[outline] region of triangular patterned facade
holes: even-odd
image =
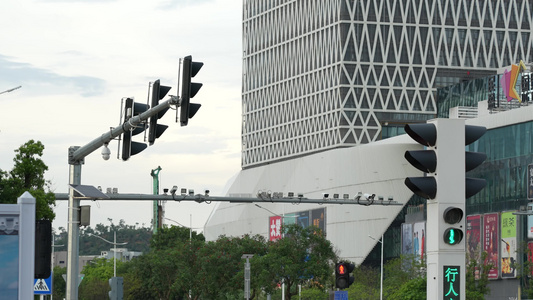
[[[247,168],[330,149],[368,143],[382,138],[383,128],[432,119],[436,114],[436,88],[495,73],[500,68],[522,60],[533,63],[533,2],[524,0],[509,1],[441,0],[407,0],[399,1],[381,0],[365,1],[343,0],[295,0],[291,1],[271,0],[243,0],[243,82],[242,167]]]

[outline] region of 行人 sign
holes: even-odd
[[[443,298],[447,300],[456,300],[460,299],[460,266],[443,266],[443,278],[444,282],[443,287]]]

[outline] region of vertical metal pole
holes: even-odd
[[[382,234],[381,241],[381,267],[380,284],[380,300],[383,300],[383,268],[384,260],[383,262],[384,252],[384,234]]]
[[[78,264],[79,250],[79,212],[80,200],[74,198],[74,189],[70,188],[69,197],[68,224],[68,240],[67,263],[67,274],[66,299],[70,300],[74,300],[78,299],[78,280],[79,268]],[[81,182],[81,164],[71,164],[69,167],[69,184],[79,185]]]
[[[157,231],[161,226],[160,221],[161,217],[159,214],[159,201],[154,199],[153,204],[153,233],[157,233]],[[159,193],[159,173],[162,169],[159,165],[156,169],[152,169],[151,171],[151,175],[153,180],[153,195],[158,195]]]
[[[116,231],[114,231],[114,277],[116,277],[116,250],[117,252],[116,245],[117,245],[116,242]]]

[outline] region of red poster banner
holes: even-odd
[[[282,238],[281,230],[282,222],[282,217],[280,216],[271,216],[273,217],[269,217],[269,240],[271,241],[275,241]]]
[[[481,215],[472,215],[467,217],[466,233],[466,237],[467,249],[466,248],[467,256],[468,260],[474,260],[480,263],[479,258],[480,260],[481,251],[482,247],[481,242],[481,233],[482,235],[481,226]]]
[[[483,232],[484,236],[483,243],[483,251],[487,252],[487,258],[485,264],[492,264],[493,268],[489,271],[488,278],[491,279],[498,279],[499,275],[499,246],[500,242],[499,237],[499,213],[493,213],[489,214],[483,214]]]

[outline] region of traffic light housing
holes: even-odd
[[[190,99],[195,96],[202,86],[202,84],[198,83],[192,82],[192,78],[195,77],[203,65],[203,62],[196,62],[192,61],[192,56],[188,55],[183,60],[182,83],[181,97],[180,120],[181,126],[188,126],[188,119],[192,118],[200,108],[201,104],[194,103],[190,103]]]
[[[437,141],[437,130],[435,125],[431,123],[427,123],[423,124],[409,124],[405,125],[405,130],[408,135],[420,144],[429,147],[425,150],[416,150],[406,151],[404,156],[408,162],[416,168],[428,174],[428,176],[414,177],[407,177],[404,182],[409,189],[419,196],[428,199],[435,199],[437,192],[437,183],[436,178],[431,174],[435,173],[437,166],[437,155],[434,149]]]
[[[480,138],[487,131],[484,127],[465,125],[465,119],[434,119],[425,124],[405,125],[405,132],[418,143],[425,146],[424,150],[414,150],[405,152],[405,157],[412,166],[425,173],[418,177],[406,177],[405,182],[406,186],[414,193],[427,199],[427,225],[426,256],[428,268],[427,273],[428,278],[433,278],[427,282],[428,299],[441,299],[440,291],[445,280],[445,271],[447,267],[453,267],[459,273],[465,274],[466,266],[466,241],[465,236],[466,226],[465,203],[467,198],[479,192],[486,184],[484,179],[468,178],[466,172],[480,165],[486,158],[486,154],[465,151],[465,147]],[[459,296],[462,300],[465,296],[465,276],[458,276]]]
[[[132,141],[132,136],[136,135],[143,132],[147,128],[143,125],[132,130],[128,130],[123,133],[122,138],[122,160],[126,161],[133,155],[137,154],[141,152],[148,147],[146,144]],[[124,102],[124,123],[128,122],[129,119],[137,115],[142,113],[148,109],[147,104],[135,103],[133,98],[126,98]]]
[[[51,266],[52,244],[52,228],[50,220],[36,220],[35,239],[35,259],[34,278],[38,278],[42,279],[49,278],[51,273]]]
[[[350,263],[343,262],[340,262],[336,264],[335,269],[335,278],[336,288],[341,289],[347,289],[354,281],[354,277],[350,274],[354,271],[355,265]]]
[[[165,114],[168,109],[164,110],[149,118],[148,133],[148,139],[149,145],[153,145],[156,138],[159,138],[162,134],[169,126],[158,124],[158,120]],[[160,100],[164,98],[171,88],[172,87],[160,85],[160,81],[159,79],[154,82],[152,86],[151,101],[151,109],[158,105]]]
[[[463,228],[457,227],[455,226],[459,225],[460,227],[464,220],[464,212],[462,208],[456,207],[449,207],[444,210],[443,219],[445,223],[450,225],[451,227],[446,227],[444,231],[443,242],[451,246],[459,244],[462,240],[464,236]]]
[[[487,156],[485,153],[478,152],[466,151],[465,154],[465,172],[471,171],[482,164],[486,160]],[[478,178],[472,178],[465,176],[465,197],[469,198],[473,196],[482,190],[486,185],[486,180]],[[486,132],[486,127],[480,126],[465,125],[465,146],[469,145],[481,138]]]
[[[109,284],[111,289],[108,294],[110,300],[122,300],[123,298],[123,277],[113,277],[109,279]]]

